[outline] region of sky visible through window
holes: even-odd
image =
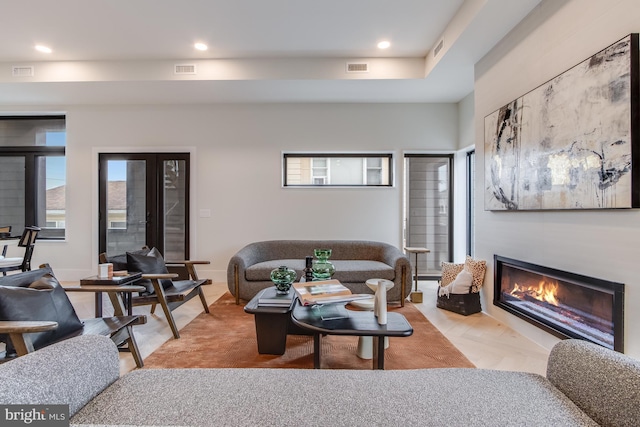
[[[66,184],[66,157],[61,156],[59,157],[48,157],[46,161],[46,171],[47,169],[46,186],[46,190]],[[126,161],[117,161],[115,162],[110,162],[109,169],[109,180],[114,181],[126,180]],[[66,132],[46,132],[46,146],[66,146]]]
[[[66,184],[66,157],[61,156],[59,157],[47,157],[46,162],[46,189],[54,188]],[[66,146],[66,132],[46,132],[45,142],[46,146]]]

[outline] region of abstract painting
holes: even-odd
[[[631,34],[556,77],[485,117],[485,210],[539,210],[631,208],[640,207],[639,170],[633,170],[632,160],[640,155],[638,102],[640,81],[638,74],[638,34]]]

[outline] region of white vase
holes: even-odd
[[[378,323],[381,325],[387,325],[387,291],[385,283],[381,280],[378,284],[375,294],[374,301],[374,314],[377,318]]]

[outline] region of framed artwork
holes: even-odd
[[[640,157],[639,141],[640,117],[638,109],[640,82],[638,71],[638,34],[630,34],[577,65],[485,117],[485,210],[542,210],[640,208]]]

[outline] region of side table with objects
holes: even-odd
[[[127,315],[132,316],[132,305],[131,294],[135,292],[143,292],[147,289],[143,286],[135,285],[142,277],[142,273],[138,272],[132,272],[121,276],[101,277],[97,275],[81,279],[79,287],[65,287],[67,292],[95,292],[95,317],[102,317],[102,292],[107,293],[112,303],[114,310],[114,315],[119,316]]]

